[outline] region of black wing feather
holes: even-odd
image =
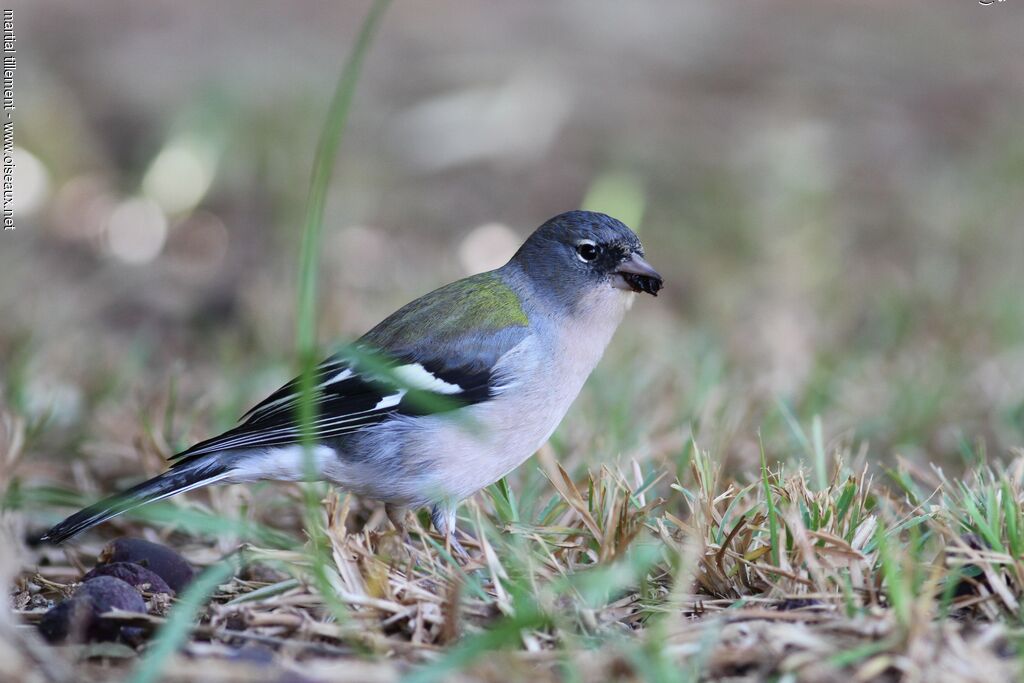
[[[404,388],[397,383],[360,372],[354,362],[333,355],[316,368],[313,402],[316,410],[312,426],[314,442],[341,436],[380,422],[395,414],[422,415],[445,411],[486,400],[492,396],[492,377],[490,372],[466,368],[445,367],[439,363],[419,362],[425,370],[446,383],[457,385],[463,390],[456,394],[442,395],[423,390],[405,391],[399,401],[384,402],[385,398],[395,396]],[[301,443],[302,435],[298,413],[300,402],[300,378],[295,378],[245,413],[242,424],[222,434],[198,443],[171,458],[179,460],[225,450],[273,447]],[[352,373],[343,379],[332,381],[347,370]],[[386,364],[392,367],[407,364],[396,360]]]

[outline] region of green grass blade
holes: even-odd
[[[776,402],[780,412],[782,415],[794,438],[805,453],[812,456],[813,452],[812,445],[800,425],[793,411],[783,399],[778,398]]]
[[[326,120],[317,146],[306,209],[300,257],[299,286],[299,302],[296,334],[300,353],[311,353],[316,347],[316,314],[319,256],[324,209],[329,182],[333,172],[336,151],[341,142],[364,59],[390,0],[375,0],[363,23],[355,45],[344,66],[330,103]]]
[[[905,628],[909,626],[910,622],[911,597],[909,587],[897,558],[893,554],[893,549],[889,542],[889,537],[885,525],[880,523],[877,528],[875,538],[880,558],[880,562],[890,604],[899,623]]]
[[[762,481],[764,490],[769,527],[769,536],[771,547],[771,558],[774,566],[779,566],[780,562],[779,531],[778,515],[775,505],[770,484],[767,464],[763,441],[759,436]]]
[[[987,518],[982,513],[977,506],[970,491],[965,491],[962,502],[977,530],[991,548],[999,552],[1004,552],[1004,548],[996,530],[989,523]]]
[[[235,567],[232,562],[225,560],[209,567],[192,582],[171,611],[167,620],[131,675],[128,683],[151,683],[159,679],[169,659],[189,635],[197,614],[202,606],[218,587],[233,575]]]
[[[324,210],[329,182],[333,173],[336,152],[341,142],[364,59],[390,0],[376,0],[364,20],[355,44],[345,63],[334,92],[316,150],[303,228],[300,258],[296,328],[296,344],[302,368],[300,379],[299,422],[305,448],[305,468],[309,479],[314,477],[312,450],[312,427],[315,417],[314,396],[315,370],[317,359],[317,285],[319,269],[319,258]],[[337,618],[344,619],[347,615],[344,605],[337,600],[331,587],[327,565],[331,559],[329,543],[320,525],[320,498],[315,487],[307,486],[305,490],[305,516],[314,576],[319,592]]]
[[[824,490],[828,487],[827,460],[824,443],[822,421],[820,415],[815,415],[812,424],[812,431],[814,462],[814,466],[817,488],[820,492]]]

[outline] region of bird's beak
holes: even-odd
[[[615,272],[618,277],[614,278],[615,286],[635,292],[646,292],[656,297],[663,284],[663,279],[644,258],[635,252],[617,266]]]

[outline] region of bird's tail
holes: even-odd
[[[38,539],[42,542],[60,543],[111,518],[142,505],[222,481],[232,474],[232,468],[219,453],[215,453],[179,462],[168,471],[120,493],[100,501],[75,513],[53,527]]]

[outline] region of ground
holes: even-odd
[[[778,675],[797,680],[1008,680],[1021,674],[1020,631],[1011,625],[1021,598],[1020,552],[1024,538],[1021,482],[1024,456],[1001,468],[978,467],[963,481],[948,481],[939,471],[895,474],[887,485],[846,465],[849,452],[818,453],[825,470],[766,467],[748,482],[725,480],[707,454],[691,442],[681,448],[678,479],[631,461],[573,480],[548,446],[528,464],[539,498],[528,513],[511,485],[496,486],[461,509],[471,560],[456,561],[415,517],[409,544],[385,520],[382,508],[313,486],[311,499],[292,486],[216,491],[207,502],[173,503],[147,520],[112,522],[101,536],[132,535],[166,542],[201,567],[228,561],[228,571],[185,631],[181,652],[157,663],[125,644],[64,645],[52,653],[24,624],[36,623],[50,603],[67,595],[101,550],[102,539],[26,551],[11,594],[16,621],[5,625],[8,675],[25,671],[23,680],[63,680],[70,669],[89,680],[108,680],[138,667],[159,666],[166,680],[276,680],[449,680],[455,670],[459,680],[678,680],[681,671],[694,680],[759,680]],[[149,616],[131,621],[159,634],[169,615],[166,595],[151,599]],[[303,543],[302,510],[308,501],[322,531]],[[20,457],[17,423],[9,420],[8,465],[16,468]],[[278,506],[301,511],[284,524]],[[205,541],[220,528],[220,543]],[[178,525],[155,523],[174,516]]]

